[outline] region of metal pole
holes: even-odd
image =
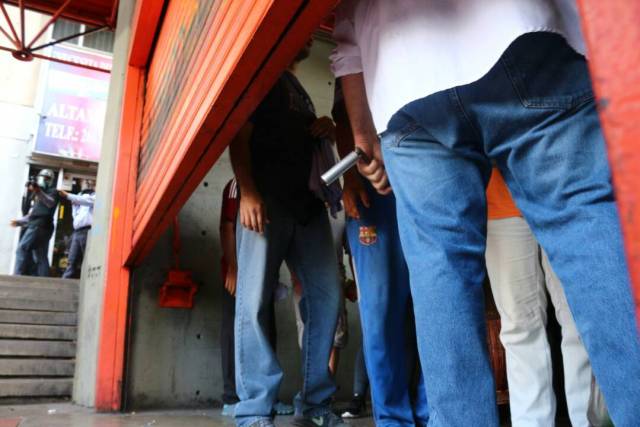
[[[0,8],[6,20],[13,35],[14,43],[16,47],[16,48],[20,48],[19,39],[18,35],[8,14],[4,5],[3,0],[0,0]]]
[[[26,49],[30,49],[33,45],[44,33],[48,29],[50,25],[56,21],[71,1],[72,0],[66,0],[51,17],[44,26],[37,34],[28,45]]]
[[[105,29],[109,27],[105,26],[95,28],[76,34],[72,35],[38,46],[34,48],[30,49],[30,52],[34,52],[45,48],[50,46],[71,40],[78,37],[105,30]]]

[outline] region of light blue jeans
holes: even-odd
[[[237,393],[240,400],[236,406],[235,417],[238,426],[245,426],[263,418],[269,418],[277,397],[283,373],[267,335],[267,315],[281,264],[285,259],[302,282],[303,296],[300,304],[302,317],[305,324],[302,349],[303,385],[298,397],[300,409],[306,415],[328,411],[330,400],[336,388],[328,369],[328,363],[338,316],[340,290],[335,252],[330,226],[326,212],[322,211],[305,225],[298,224],[289,213],[273,200],[265,199],[269,222],[263,235],[246,229],[238,222],[237,233],[238,272],[235,327],[235,356]]]
[[[394,116],[381,140],[384,159],[396,199],[401,240],[410,273],[419,349],[430,406],[429,426],[497,426],[494,384],[487,352],[482,285],[485,275],[486,211],[485,188],[491,172],[492,160],[497,164],[517,204],[546,253],[565,290],[566,296],[616,427],[636,427],[640,419],[640,347],[609,167],[585,60],[568,46],[562,37],[548,33],[533,33],[518,38],[485,77],[471,84],[440,92],[409,104]]]

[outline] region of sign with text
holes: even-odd
[[[51,61],[47,74],[42,100],[41,120],[35,144],[35,151],[58,156],[97,162],[99,159],[110,78],[110,74]],[[70,62],[107,69],[111,69],[112,61],[109,56],[65,46],[54,46],[50,56]]]

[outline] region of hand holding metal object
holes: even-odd
[[[347,155],[321,176],[322,181],[328,186],[337,180],[360,160],[368,164],[369,158],[360,148],[356,148],[354,151]]]

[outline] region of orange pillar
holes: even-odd
[[[128,325],[127,317],[129,293],[130,271],[125,262],[132,245],[133,229],[133,220],[139,149],[140,151],[140,134],[146,66],[162,11],[163,2],[155,0],[139,0],[133,17],[130,46],[127,60],[128,64],[125,79],[125,87],[121,114],[122,118],[118,142],[113,189],[112,211],[109,226],[109,237],[103,295],[103,304],[98,348],[95,408],[99,411],[119,411],[122,405],[122,389],[124,378],[126,337]]]
[[[625,244],[625,249],[633,288],[637,314],[640,320],[640,0],[579,0],[583,31],[587,43],[591,74],[598,102],[600,116],[607,145]]]

